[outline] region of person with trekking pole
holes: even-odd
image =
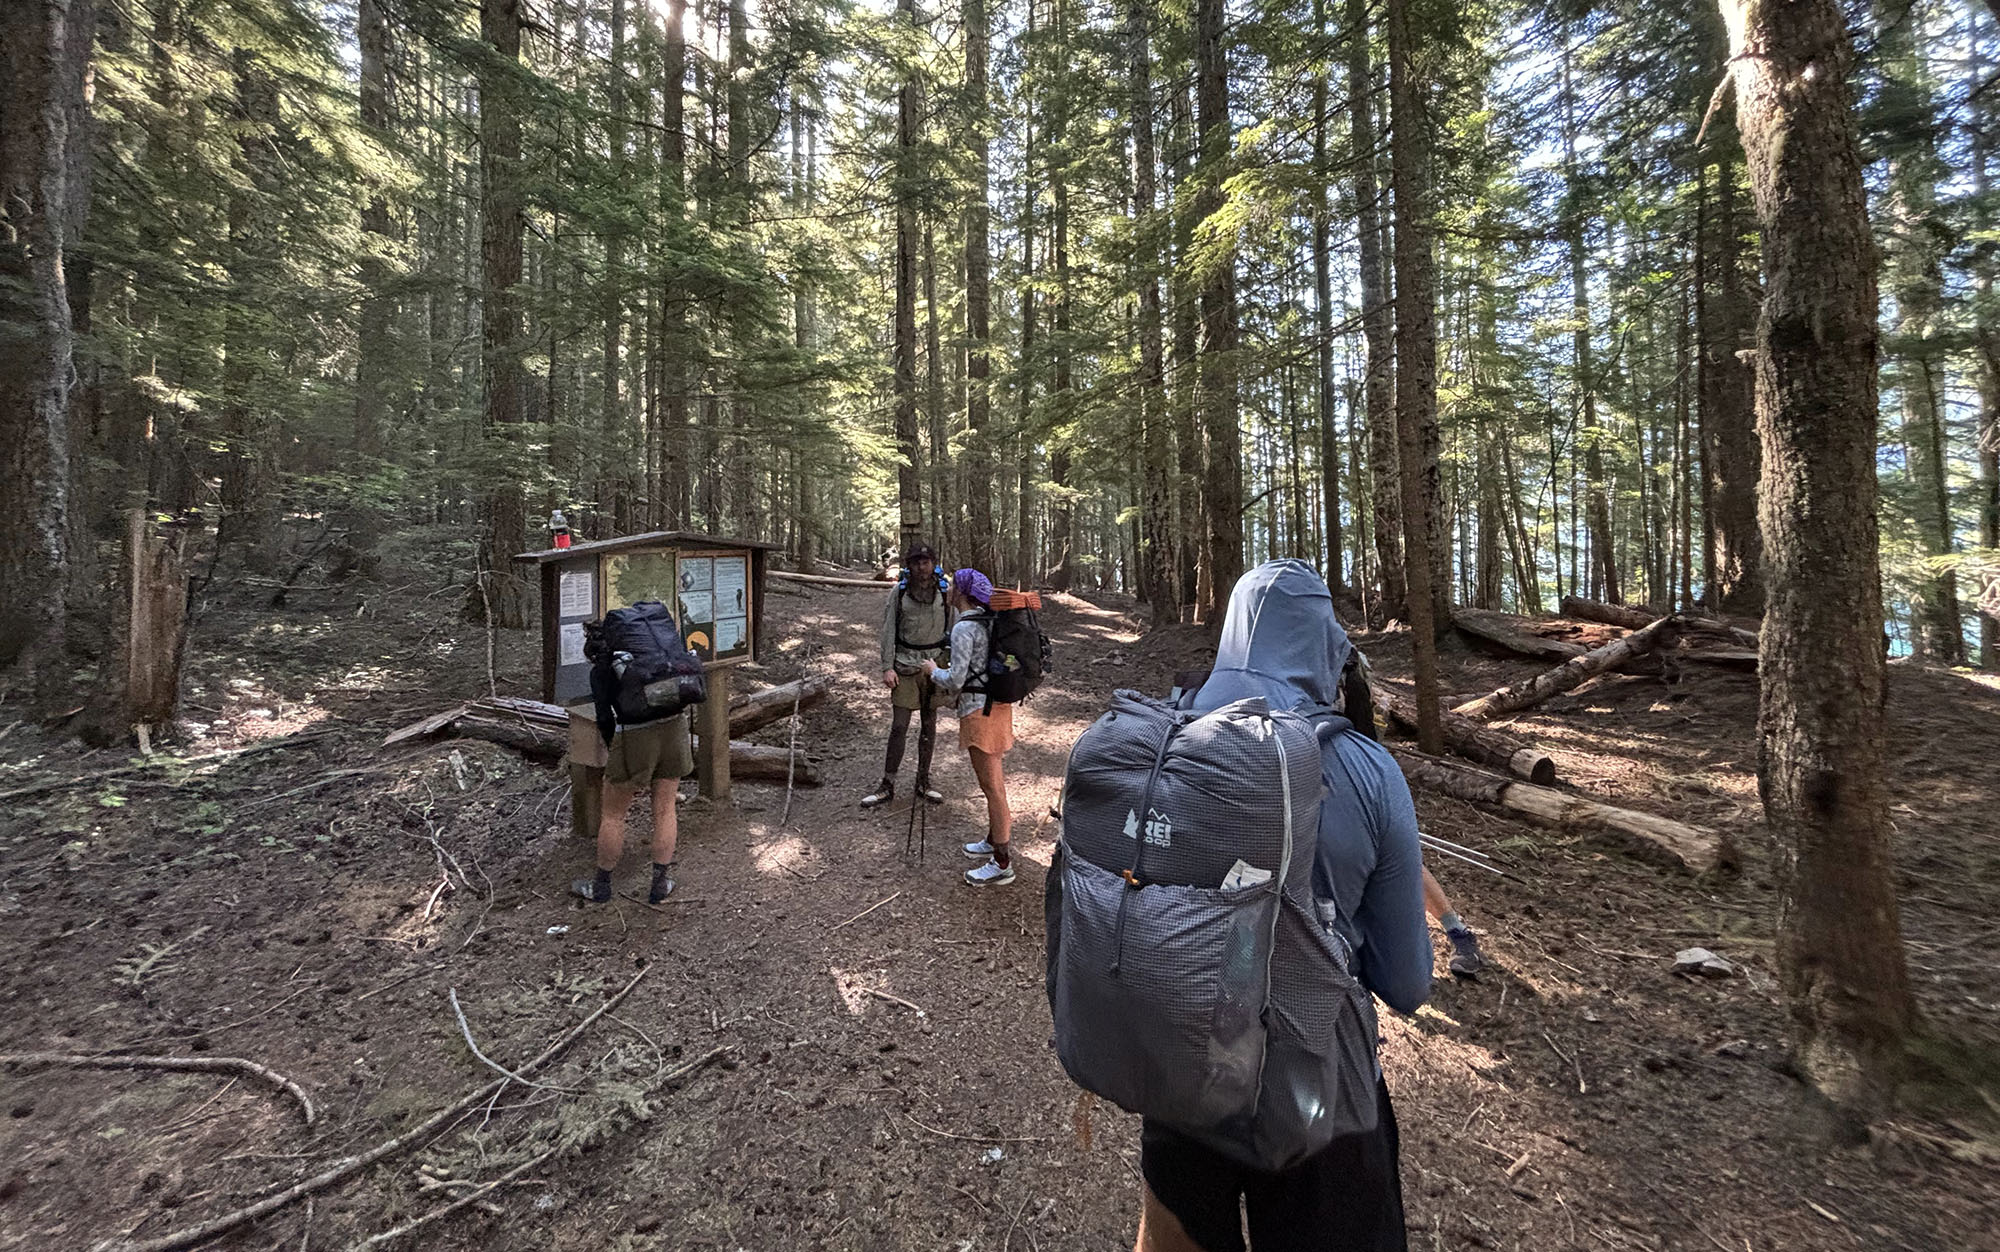
[[[999,688],[991,671],[997,615],[993,610],[994,587],[985,574],[969,568],[957,570],[950,578],[949,604],[959,615],[952,631],[948,670],[927,659],[922,663],[925,680],[958,697],[959,736],[987,804],[987,837],[962,845],[967,857],[986,861],[965,873],[965,880],[973,886],[1002,885],[1014,880],[1011,847],[1011,815],[1003,769],[1004,755],[1014,746],[1013,704],[1026,690]],[[1029,691],[1039,678],[1041,659],[1038,655],[1029,664],[1034,676],[1024,684]],[[1002,660],[1016,672],[1023,672],[1022,659],[1010,655]]]
[[[1363,988],[1398,1012],[1412,1013],[1429,997],[1432,956],[1423,902],[1421,853],[1414,803],[1392,755],[1335,709],[1350,647],[1324,580],[1304,562],[1268,562],[1243,576],[1232,591],[1214,669],[1192,697],[1191,710],[1210,715],[1250,700],[1312,719],[1319,748],[1320,801],[1310,866],[1310,894],[1322,925],[1337,935],[1345,967]],[[1351,1086],[1360,1101],[1372,1084],[1375,1116],[1354,1119],[1366,1128],[1336,1135],[1311,1154],[1275,1171],[1245,1165],[1240,1143],[1232,1153],[1218,1149],[1231,1127],[1172,1127],[1148,1115],[1142,1122],[1140,1162],[1144,1188],[1137,1252],[1243,1252],[1245,1221],[1254,1252],[1400,1252],[1407,1247],[1396,1124],[1369,1020]],[[1307,966],[1271,970],[1273,994],[1306,976]],[[1337,1046],[1336,1031],[1318,1028],[1302,1044],[1313,1051]],[[1162,890],[1141,877],[1117,901]],[[1174,829],[1169,847],[1178,847],[1198,833]],[[1260,1133],[1279,1134],[1282,1118]]]
[[[935,551],[919,540],[904,553],[902,572],[886,605],[880,640],[881,680],[891,695],[892,721],[883,775],[876,788],[860,801],[863,808],[873,808],[892,801],[913,713],[920,719],[914,796],[919,800],[940,805],[945,797],[931,785],[931,769],[937,726],[939,694],[924,675],[924,665],[947,657],[951,615],[947,603],[950,583],[937,571]]]
[[[1426,914],[1437,920],[1453,950],[1447,967],[1455,978],[1475,980],[1486,965],[1475,933],[1462,918],[1430,869],[1425,866],[1422,877]],[[1379,742],[1368,663],[1364,654],[1354,649],[1342,674],[1342,711],[1357,732]]]

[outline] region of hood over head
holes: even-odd
[[[1305,704],[1339,708],[1342,672],[1353,648],[1335,613],[1330,592],[1322,577],[1306,563],[1290,559],[1267,562],[1246,573],[1233,588],[1213,671],[1193,702],[1197,710],[1208,711],[1244,698],[1263,697],[1273,709],[1291,709]]]

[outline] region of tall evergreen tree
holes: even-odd
[[[1847,80],[1852,55],[1841,7],[1832,0],[1723,0],[1737,106],[1764,242],[1765,300],[1757,331],[1756,402],[1764,462],[1761,516],[1769,574],[1769,599],[1760,652],[1760,790],[1781,857],[1778,959],[1804,1072],[1831,1100],[1865,1115],[1883,1109],[1892,1094],[1913,1013],[1900,936],[1879,720],[1885,689],[1875,472],[1878,328],[1875,259]]]

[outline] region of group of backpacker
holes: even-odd
[[[1040,600],[1032,594],[997,590],[985,573],[965,567],[947,576],[938,571],[935,551],[918,541],[905,552],[902,573],[889,597],[881,633],[882,680],[891,693],[892,721],[883,777],[860,804],[869,809],[892,801],[912,713],[921,715],[913,805],[943,803],[930,778],[939,698],[956,698],[959,738],[987,806],[986,837],[962,845],[967,856],[982,863],[965,872],[965,881],[974,886],[1001,885],[1015,879],[1011,842],[1012,815],[1004,774],[1004,756],[1014,746],[1013,706],[1035,690],[1047,665],[1048,647],[1034,615]]]
[[[1476,944],[1422,863],[1414,804],[1396,762],[1375,740],[1367,672],[1338,621],[1326,583],[1301,561],[1272,561],[1246,574],[1233,590],[1214,667],[1162,701],[1124,690],[1071,748],[1060,801],[1061,830],[1046,882],[1047,984],[1059,1060],[1077,1084],[1142,1116],[1139,1252],[1241,1252],[1316,1249],[1403,1249],[1406,1245],[1395,1116],[1377,1054],[1376,1000],[1410,1014],[1430,995],[1432,955],[1425,913],[1439,917],[1453,943],[1452,973],[1473,976],[1481,965]],[[1009,883],[1015,876],[1003,759],[1014,743],[1013,705],[1034,689],[1049,661],[1032,597],[997,589],[976,569],[942,574],[928,545],[911,546],[884,614],[881,657],[893,718],[882,780],[861,802],[872,809],[892,801],[913,714],[921,720],[912,808],[943,802],[931,772],[939,706],[954,701],[960,739],[987,804],[986,838],[965,844],[973,886]],[[585,900],[608,901],[630,799],[650,785],[654,819],[652,902],[673,891],[675,785],[691,768],[684,708],[702,699],[699,672],[661,605],[616,611],[586,637],[600,728],[610,749],[596,876],[573,884]]]

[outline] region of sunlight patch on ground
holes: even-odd
[[[275,710],[253,709],[238,715],[228,728],[237,740],[245,744],[297,734],[329,720],[332,715],[326,708],[291,706]]]
[[[1394,1053],[1404,1064],[1385,1068],[1414,1068],[1421,1072],[1401,1081],[1432,1082],[1440,1079],[1464,1082],[1472,1093],[1503,1089],[1505,1084],[1488,1075],[1503,1061],[1490,1049],[1461,1041],[1448,1033],[1462,1029],[1459,1023],[1432,1008],[1427,1014],[1422,1009],[1414,1020],[1383,1012],[1380,1023],[1385,1042],[1383,1049],[1385,1062]]]
[[[872,1003],[878,1003],[892,1011],[914,1012],[919,1019],[926,1016],[924,1010],[912,1002],[887,990],[888,975],[886,969],[867,972],[845,970],[832,966],[828,970],[849,1016],[861,1016]]]
[[[798,835],[783,835],[751,843],[749,850],[753,866],[762,874],[777,875],[787,872],[798,872],[812,857],[810,846]],[[765,827],[753,827],[751,836],[754,840]]]

